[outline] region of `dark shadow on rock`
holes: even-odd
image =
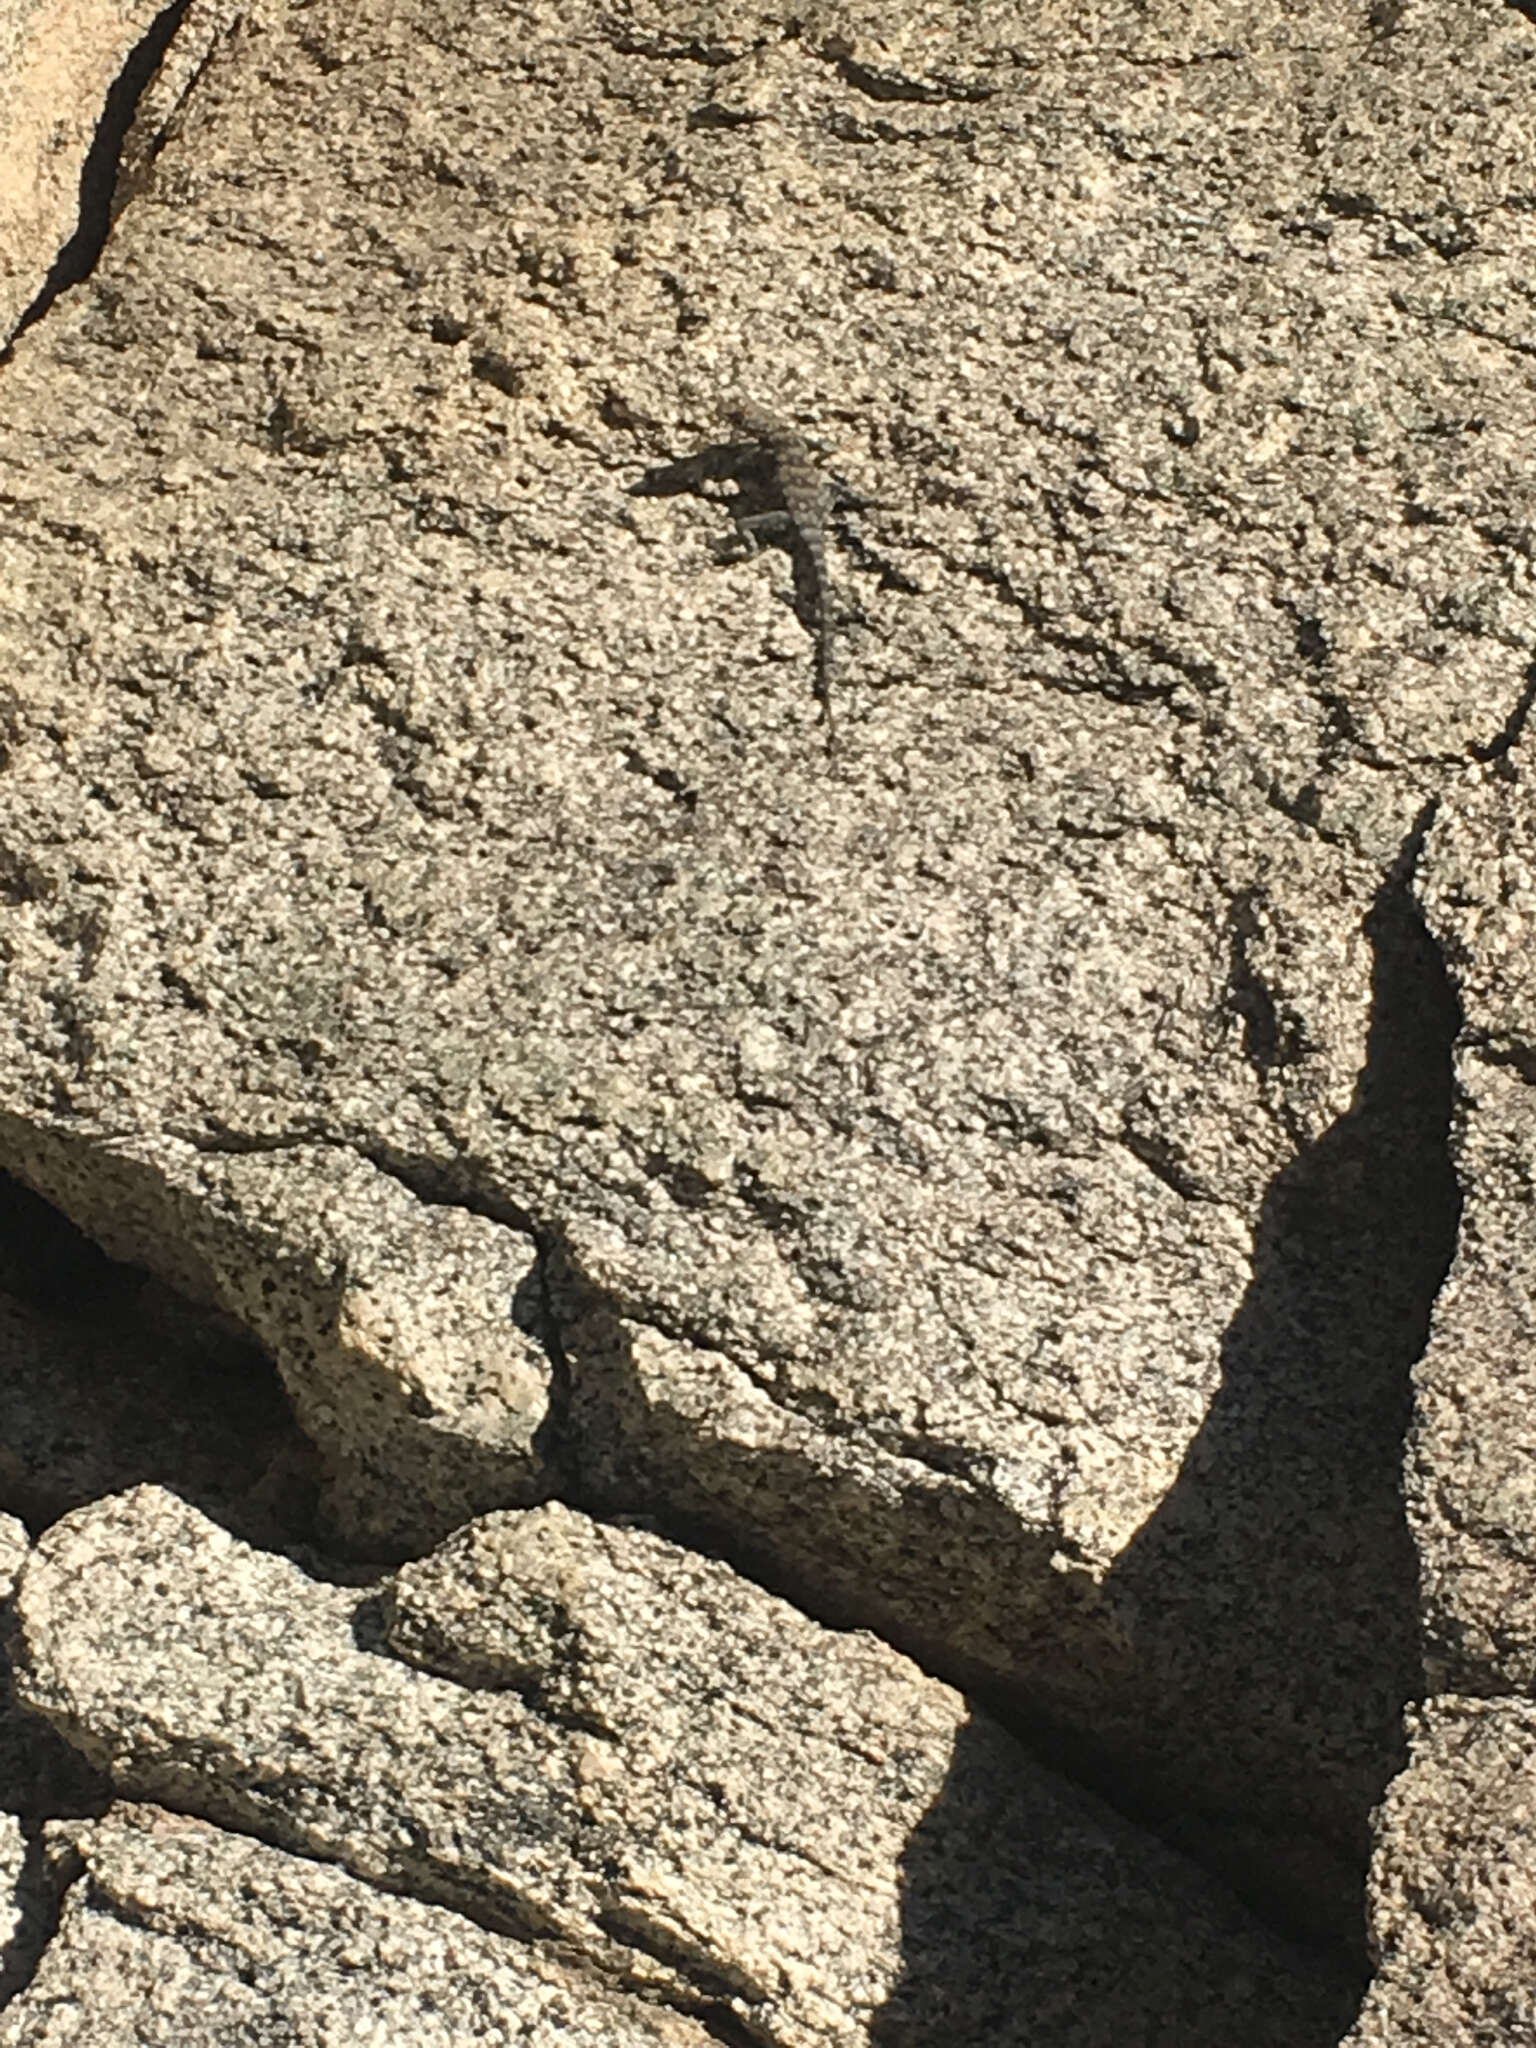
[[[273,1548],[306,1538],[313,1516],[314,1486],[307,1443],[296,1428],[273,1365],[225,1319],[199,1311],[136,1267],[112,1260],[55,1208],[9,1175],[0,1174],[0,1511],[20,1518],[34,1536],[66,1511],[150,1479],[174,1489],[245,1539]],[[69,1869],[45,1844],[42,1829],[52,1819],[100,1815],[110,1802],[111,1785],[44,1720],[15,1701],[10,1664],[13,1607],[0,1601],[0,1812],[17,1817],[26,1849],[14,1901],[20,1913],[11,1939],[0,1948],[0,2007],[27,1986],[53,1932]]]
[[[12,1601],[0,1602],[0,1811],[17,1817],[30,1850],[44,1819],[94,1817],[106,1810],[111,1795],[107,1779],[73,1749],[47,1721],[19,1705],[14,1695],[11,1648],[15,1623]],[[5,1958],[0,1955],[0,1980],[5,1969]]]
[[[874,1627],[914,1658],[960,1684],[983,1683],[1027,1645],[1031,1612],[1040,1625],[1035,1647],[1047,1654],[1064,1627],[1048,1536],[1023,1532],[1013,1511],[978,1490],[914,1474],[908,1484],[883,1482],[855,1457],[840,1463],[819,1431],[808,1426],[804,1450],[711,1436],[707,1416],[649,1400],[631,1348],[624,1305],[591,1279],[557,1225],[539,1231],[549,1308],[569,1386],[565,1441],[558,1447],[569,1504],[599,1515],[639,1516],[674,1541],[723,1561],[828,1625]],[[1090,1622],[1083,1647],[1098,1634]]]
[[[25,1818],[23,1822],[24,1849],[22,1865],[6,1904],[12,1916],[12,1934],[0,1947],[0,2011],[29,1986],[60,1923],[64,1894],[85,1868],[78,1856],[46,1841],[41,1818]],[[100,1817],[110,1804],[110,1791],[104,1779],[96,1779],[88,1794],[71,1798],[61,1795],[43,1811],[47,1818]],[[88,1767],[77,1762],[77,1776],[83,1777]],[[52,1733],[36,1723],[41,1733]]]
[[[1367,1056],[1350,1110],[1275,1179],[1258,1217],[1251,1282],[1224,1340],[1222,1382],[1175,1485],[1102,1585],[1055,1569],[1048,1532],[1032,1531],[965,1475],[898,1470],[841,1448],[823,1427],[781,1417],[785,1440],[761,1446],[748,1430],[712,1431],[712,1384],[648,1390],[633,1351],[627,1308],[590,1280],[559,1231],[540,1233],[552,1309],[570,1374],[570,1498],[598,1512],[645,1512],[668,1534],[713,1553],[828,1623],[873,1627],[936,1674],[970,1691],[1041,1757],[1228,1881],[1269,1924],[1361,1967],[1369,1813],[1403,1758],[1401,1712],[1419,1685],[1416,1564],[1402,1505],[1400,1464],[1410,1408],[1410,1376],[1456,1241],[1460,1200],[1447,1149],[1457,1004],[1410,892],[1425,816],[1364,921],[1375,959]],[[914,1921],[939,1910],[918,1844],[906,1887]],[[957,1933],[950,1958],[954,1983],[967,1975],[966,1945]]]
[[[998,1727],[978,1718],[960,1731],[944,1788],[906,1845],[902,1861],[902,1975],[872,2020],[868,2038],[880,2048],[1234,2048],[1334,2048],[1357,2008],[1361,1984],[1336,1956],[1279,1939],[1219,1884],[1085,1793],[1028,1758]]]
[[[10,1176],[0,1174],[0,1511],[18,1516],[33,1534],[86,1501],[150,1480],[169,1487],[246,1540],[272,1549],[313,1540],[317,1476],[308,1442],[299,1431],[272,1361],[226,1317],[196,1307],[135,1266],[109,1258],[53,1206]]]
[[[8,1930],[0,1946],[0,2011],[29,1984],[57,1926],[67,1861],[45,1841],[44,1828],[49,1820],[100,1816],[111,1802],[108,1780],[73,1749],[46,1720],[22,1707],[15,1697],[12,1663],[16,1624],[13,1590],[0,1600],[0,1816],[6,1817],[7,1853],[0,1857],[6,1880],[0,1887],[0,1921]],[[21,1853],[19,1868],[11,1861],[19,1834]]]
[[[871,2032],[883,2048],[951,2041],[1051,2043],[1336,2042],[1351,2020],[1366,1977],[1362,1905],[1371,1811],[1404,1758],[1402,1709],[1419,1688],[1416,1564],[1401,1502],[1401,1454],[1411,1406],[1410,1369],[1426,1345],[1431,1309],[1453,1253],[1461,1204],[1447,1149],[1457,1004],[1409,890],[1427,815],[1380,891],[1364,926],[1374,950],[1373,1005],[1366,1060],[1350,1110],[1276,1178],[1261,1208],[1251,1283],[1225,1339],[1222,1386],[1172,1492],[1120,1559],[1107,1590],[1118,1617],[1129,1622],[1135,1685],[1086,1736],[1055,1730],[1056,1754],[1199,1864],[1232,1877],[1269,1926],[1295,1938],[1277,1982],[1297,2005],[1278,2021],[1266,1996],[1246,2015],[1221,2005],[1232,1964],[1215,1942],[1202,1965],[1197,1941],[1168,1985],[1132,1879],[1102,1919],[1098,1953],[1078,1933],[1084,1909],[1066,1880],[1030,1948],[999,1958],[992,1900],[967,1895],[955,1846],[978,1834],[1040,1882],[1060,1864],[1008,1815],[988,1815],[966,1783],[974,1762],[959,1748],[950,1781],[903,1854],[903,1978]],[[1015,1724],[1035,1736],[1027,1700]]]
[[[1374,953],[1372,1014],[1365,1063],[1350,1110],[1277,1177],[1261,1206],[1249,1288],[1224,1340],[1222,1384],[1173,1488],[1116,1564],[1107,1590],[1129,1631],[1137,1662],[1136,1724],[1125,1729],[1145,1815],[1300,1931],[1363,1939],[1363,1888],[1371,1811],[1404,1759],[1402,1708],[1420,1690],[1416,1560],[1404,1513],[1400,1467],[1411,1406],[1410,1371],[1427,1343],[1431,1310],[1454,1251],[1461,1203],[1448,1148],[1457,1003],[1410,891],[1426,813],[1364,922]],[[1167,1758],[1177,1805],[1144,1778]],[[1189,1762],[1207,1754],[1207,1783],[1188,1783]]]

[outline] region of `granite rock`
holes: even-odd
[[[1399,1501],[1407,1380],[1455,1234],[1446,1138],[1453,1007],[1409,887],[1429,806],[1522,700],[1532,479],[1517,416],[1532,23],[1452,0],[1415,18],[1216,4],[1167,19],[1125,8],[781,7],[570,6],[501,17],[434,4],[256,9],[201,70],[90,280],[58,302],[10,368],[0,451],[0,661],[9,677],[0,813],[10,973],[0,1159],[85,1226],[269,1342],[331,1472],[336,1527],[352,1543],[398,1555],[480,1508],[552,1492],[685,1522],[826,1614],[869,1624],[1028,1715],[1324,1925],[1342,1925],[1417,1672],[1414,1564]],[[833,537],[842,751],[827,760],[783,561],[716,562],[731,523],[715,418],[739,391],[774,396],[846,479]],[[376,1235],[400,1281],[378,1317],[344,1312]],[[441,1265],[429,1332],[406,1306]],[[1414,154],[1434,109],[1435,176]]]
[[[80,225],[81,181],[114,81],[161,11],[153,0],[6,0],[0,7],[0,104],[3,108],[4,151],[0,155],[0,346],[9,341],[23,315],[43,291],[51,270]]]
[[[1426,1667],[1432,1692],[1536,1692],[1536,1476],[1530,1449],[1536,1438],[1536,815],[1530,742],[1518,741],[1451,791],[1431,836],[1422,888],[1428,914],[1451,967],[1465,1019],[1455,1054],[1458,1098],[1454,1156],[1466,1203],[1455,1263],[1436,1307],[1433,1342],[1415,1372],[1415,1418],[1406,1473],[1410,1516],[1422,1567]]]
[[[600,1527],[558,1505],[480,1519],[370,1595],[308,1580],[288,1561],[242,1545],[172,1496],[148,1486],[71,1514],[39,1539],[18,1589],[20,1695],[131,1797],[160,1801],[535,1942],[556,1944],[614,1983],[783,2048],[947,2038],[960,2044],[1145,2040],[1168,2028],[1187,2044],[1335,2042],[1351,2008],[1350,1984],[1313,1953],[1281,1944],[1208,1877],[1044,1769],[961,1698],[868,1635],[829,1632],[728,1570],[643,1531]]]
[[[1410,1765],[1394,1782],[1379,1820],[1380,1840],[1370,1881],[1371,1931],[1378,1969],[1347,2048],[1520,2048],[1536,2039],[1536,1713],[1530,1699],[1476,1700],[1446,1694],[1413,1715]]]
[[[280,2039],[289,2048],[327,2048],[340,2041],[423,2048],[708,2048],[709,2037],[696,2023],[618,1995],[538,1949],[507,1941],[439,1907],[382,1894],[346,1874],[153,1807],[123,1806],[52,1844],[62,1903],[58,1928],[40,1970],[0,2019],[2,2048],[248,2048]]]
[[[1059,1758],[1290,1918],[1349,1942],[1375,1804],[1403,1756],[1402,1705],[1420,1686],[1418,1567],[1402,1504],[1410,1381],[1458,1232],[1450,1133],[1457,998],[1434,934],[1455,938],[1435,863],[1479,866],[1498,821],[1470,797],[1464,853],[1431,820],[1516,747],[1530,703],[1532,472],[1526,426],[1535,24],[1484,4],[1090,6],[569,4],[496,13],[458,0],[259,5],[149,102],[103,261],[32,328],[7,368],[0,440],[0,929],[6,965],[0,1161],[102,1242],[267,1345],[322,1460],[335,1539],[398,1559],[484,1509],[558,1494],[608,1515],[645,1512],[837,1621],[872,1628],[1004,1709]],[[750,485],[719,438],[724,402],[771,396],[844,480],[831,535],[840,747],[825,751],[788,562],[724,558]],[[1463,1459],[1442,1507],[1417,1490],[1441,1684],[1469,1660],[1499,1684],[1477,1572],[1507,1570],[1512,1467],[1489,1492],[1479,1555],[1441,1540],[1474,1491]],[[1488,1243],[1507,1227],[1490,1115],[1459,1152]],[[1459,1368],[1438,1353],[1420,1381],[1418,1471],[1456,1461],[1432,1442]]]

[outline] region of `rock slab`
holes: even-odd
[[[172,1496],[147,1486],[68,1516],[42,1537],[18,1589],[20,1695],[133,1798],[156,1799],[584,1959],[611,1982],[788,2048],[946,2037],[960,2043],[1147,2039],[1160,2027],[1187,2044],[1332,2042],[1348,2021],[1350,1989],[1309,1954],[1275,1941],[1213,1882],[1036,1764],[955,1694],[870,1637],[826,1631],[728,1571],[640,1531],[604,1528],[557,1506],[481,1519],[371,1595],[309,1581],[291,1563],[240,1544]]]
[[[0,2048],[240,2048],[281,2040],[285,2048],[332,2048],[337,2042],[378,2044],[383,2048],[708,2048],[709,2036],[693,2022],[615,1993],[543,1952],[500,1938],[441,1908],[383,1894],[343,1873],[154,1807],[120,1806],[94,1825],[57,1835],[52,1846],[63,1900],[58,1928],[36,1977],[0,2018]]]

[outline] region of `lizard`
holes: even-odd
[[[834,494],[819,472],[807,444],[800,434],[757,403],[745,399],[733,402],[724,413],[731,428],[756,445],[772,475],[772,486],[781,503],[758,512],[737,515],[737,524],[750,541],[769,531],[787,532],[792,555],[796,558],[796,581],[805,619],[815,638],[815,687],[830,753],[835,736],[831,698],[833,638],[827,558],[826,526]]]

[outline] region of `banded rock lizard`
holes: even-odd
[[[835,737],[831,699],[833,637],[827,557],[826,529],[834,493],[820,473],[803,437],[756,402],[738,399],[726,408],[725,416],[731,428],[757,445],[769,466],[781,505],[737,517],[737,525],[753,542],[761,533],[788,532],[791,552],[797,556],[797,589],[805,608],[802,614],[815,638],[815,687],[830,752]]]

